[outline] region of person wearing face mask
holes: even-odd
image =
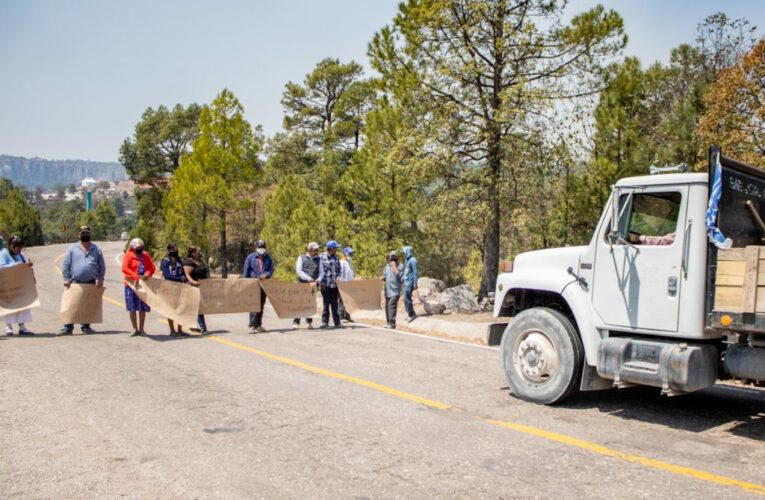
[[[163,277],[163,279],[180,283],[186,283],[187,279],[183,268],[183,264],[180,259],[178,247],[176,243],[171,243],[166,246],[167,253],[161,262],[160,266]],[[168,318],[167,320],[170,330],[170,335],[175,337],[184,336],[190,335],[182,330],[182,325],[178,324],[177,329],[173,320]]]
[[[337,287],[337,283],[340,279],[340,274],[341,268],[340,261],[337,255],[337,249],[341,246],[337,241],[333,240],[326,243],[326,251],[321,255],[319,273],[317,280],[320,286],[323,301],[322,320],[322,324],[320,328],[325,329],[329,327],[329,316],[331,311],[335,328],[342,328],[338,307],[339,291]]]
[[[24,243],[18,236],[12,236],[8,243],[8,247],[0,250],[0,268],[5,268],[20,265],[25,265],[32,267],[32,262],[27,259],[23,254]],[[6,335],[10,336],[14,334],[12,326],[15,323],[19,325],[19,336],[30,336],[34,334],[27,328],[26,323],[32,321],[31,309],[26,309],[21,311],[4,316],[5,324],[5,331]]]
[[[244,278],[270,279],[274,271],[275,267],[273,259],[267,252],[266,242],[263,240],[256,241],[256,251],[247,256],[244,265],[242,276]],[[249,315],[249,333],[254,334],[266,331],[262,324],[263,312],[267,296],[264,290],[261,287],[261,308],[260,312],[251,312]]]
[[[354,252],[352,246],[348,246],[343,249],[343,255],[340,262],[341,266],[340,273],[340,281],[353,281],[354,277],[353,265],[352,263]],[[347,321],[351,321],[350,315],[345,308],[341,297],[339,297],[338,304],[339,313],[342,320]]]
[[[189,246],[187,253],[187,257],[183,260],[183,269],[187,282],[192,286],[197,287],[200,285],[200,281],[209,278],[209,270],[202,258],[201,249],[197,246]],[[198,324],[198,331],[203,335],[208,335],[205,317],[204,315],[199,314],[197,318]]]
[[[384,269],[382,278],[385,283],[386,313],[386,317],[387,323],[385,328],[394,329],[396,325],[397,309],[401,291],[401,287],[403,274],[398,265],[398,255],[396,251],[391,251],[388,256],[388,262]]]
[[[306,253],[300,255],[296,261],[296,267],[297,281],[300,283],[305,283],[309,286],[314,286],[316,285],[319,272],[320,258],[318,254],[319,244],[315,242],[310,242],[307,246]],[[300,318],[293,319],[293,329],[298,329],[300,326]],[[313,329],[312,318],[308,317],[306,321],[308,329]]]
[[[91,230],[89,226],[81,226],[79,232],[79,242],[71,245],[65,254],[62,266],[62,272],[65,288],[69,288],[72,283],[83,284],[95,284],[102,288],[105,277],[105,261],[101,249],[91,241]],[[74,324],[65,324],[59,335],[73,335]],[[89,324],[81,324],[82,333],[89,334],[96,333]]]
[[[151,311],[149,306],[142,301],[128,285],[128,279],[135,285],[141,280],[149,279],[155,273],[156,269],[154,264],[148,252],[144,251],[144,243],[142,239],[136,237],[130,242],[128,250],[124,254],[122,265],[122,272],[125,278],[125,302],[130,318],[133,329],[131,336],[147,336],[144,329],[146,313]]]

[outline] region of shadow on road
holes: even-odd
[[[126,334],[129,332],[123,331],[116,331],[110,330],[108,331],[97,331],[93,333],[87,334],[75,331],[72,335],[61,336],[56,333],[36,332],[30,336],[21,336],[16,334],[12,336],[2,336],[0,339],[5,339],[9,340],[18,339],[32,339],[62,337],[87,337],[103,335],[113,335]]]
[[[614,391],[602,391],[581,393],[573,399],[559,406],[561,408],[576,409],[595,408],[604,413],[628,420],[637,420],[695,432],[701,432],[717,427],[725,427],[725,431],[735,435],[765,442],[765,391],[752,388],[717,385],[709,389],[682,396],[670,397],[660,396],[660,389],[648,387],[638,387]]]

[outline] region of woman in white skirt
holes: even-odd
[[[22,240],[16,236],[12,236],[8,243],[8,247],[0,250],[0,268],[10,267],[16,265],[27,265],[31,267],[32,263],[23,255],[22,251],[24,247]],[[19,326],[19,335],[28,336],[33,334],[26,326],[27,323],[32,321],[31,309],[28,309],[4,316],[6,335],[14,335],[12,324],[17,323]]]

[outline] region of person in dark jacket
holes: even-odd
[[[179,257],[179,252],[177,244],[171,243],[167,245],[167,253],[161,262],[160,266],[163,277],[163,279],[180,283],[186,283],[187,281],[183,267],[183,264]],[[181,324],[177,324],[177,330],[173,320],[168,318],[167,320],[170,328],[170,336],[189,336],[189,334],[184,332]]]
[[[202,258],[201,249],[197,246],[189,246],[187,253],[187,257],[183,260],[183,269],[187,282],[192,286],[199,287],[200,281],[209,278],[209,270]],[[199,314],[197,318],[198,324],[198,329],[202,335],[208,335],[205,317],[204,315]]]
[[[297,281],[300,283],[305,283],[309,286],[315,286],[319,275],[320,257],[318,254],[319,244],[315,242],[312,242],[307,245],[307,249],[306,253],[302,254],[297,258],[296,267]],[[293,329],[298,329],[300,325],[300,318],[293,319]],[[308,329],[313,329],[312,318],[308,317],[306,321]]]
[[[270,279],[273,274],[275,267],[273,259],[267,252],[266,242],[263,240],[256,241],[256,251],[247,256],[244,265],[242,277],[247,278]],[[249,316],[249,333],[254,334],[266,331],[262,324],[263,312],[267,296],[264,290],[261,288],[261,312],[251,312]]]

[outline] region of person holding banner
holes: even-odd
[[[160,267],[164,280],[173,281],[180,283],[186,283],[187,279],[184,270],[183,265],[179,257],[179,252],[177,244],[171,243],[167,245],[167,255],[162,259]],[[189,336],[189,334],[183,331],[181,324],[178,324],[176,329],[174,320],[167,318],[170,331],[170,335],[175,337],[182,336]]]
[[[133,329],[131,336],[147,336],[144,330],[146,313],[151,311],[149,306],[142,301],[136,294],[134,290],[129,284],[129,280],[136,284],[140,280],[149,278],[155,273],[156,269],[152,259],[148,253],[144,251],[144,243],[142,239],[136,237],[130,242],[128,251],[125,252],[122,264],[122,272],[125,278],[125,300],[126,308],[129,313],[131,322]]]
[[[306,283],[311,286],[315,286],[319,275],[320,257],[318,254],[319,244],[315,242],[310,242],[307,246],[307,252],[297,257],[296,266],[297,281],[300,283]],[[300,318],[293,319],[293,329],[298,329],[300,325]],[[306,321],[308,329],[313,329],[312,318],[308,317]]]
[[[328,328],[330,308],[331,310],[335,328],[342,328],[338,307],[339,292],[337,287],[337,283],[340,279],[341,266],[339,258],[336,254],[340,245],[336,240],[332,240],[327,243],[325,252],[321,255],[319,273],[317,280],[320,286],[323,301],[322,320],[321,328],[324,329]]]
[[[184,273],[189,284],[198,288],[200,280],[209,279],[209,270],[202,260],[201,249],[196,246],[189,246],[187,253],[187,258],[183,260],[183,267]],[[204,315],[200,314],[197,317],[198,327],[201,335],[207,335],[208,332]]]
[[[266,244],[264,240],[258,240],[256,243],[256,251],[248,255],[245,261],[242,276],[244,278],[270,279],[274,271],[275,267],[273,259],[267,252]],[[249,315],[249,334],[261,333],[266,331],[262,324],[263,311],[265,307],[265,303],[267,296],[262,287],[260,301],[261,307],[259,312],[251,312]]]
[[[340,277],[340,281],[345,282],[354,280],[354,273],[352,263],[354,252],[352,246],[348,246],[343,249],[343,256],[340,261],[341,265]],[[347,311],[343,303],[341,295],[338,300],[338,304],[339,314],[342,320],[351,321],[350,315]]]
[[[105,262],[102,252],[95,244],[91,243],[91,230],[89,226],[81,226],[79,232],[79,243],[72,244],[67,250],[62,265],[62,273],[65,288],[69,288],[72,283],[81,284],[95,284],[102,288],[105,277]],[[65,324],[59,335],[73,335],[74,324]],[[81,324],[81,333],[90,334],[95,333],[90,324]]]
[[[22,253],[24,246],[23,241],[18,236],[12,236],[8,243],[8,247],[0,250],[0,268],[5,268],[20,265],[25,265],[32,267],[33,263],[26,258]],[[14,333],[12,324],[17,323],[19,327],[19,336],[30,336],[34,334],[27,327],[25,323],[32,322],[31,309],[25,309],[12,314],[5,315],[5,334],[11,337]]]
[[[396,325],[396,321],[398,302],[400,297],[402,280],[402,274],[398,266],[398,255],[396,251],[391,251],[388,256],[388,264],[385,266],[382,280],[385,282],[386,316],[387,323],[385,328],[394,329]]]

